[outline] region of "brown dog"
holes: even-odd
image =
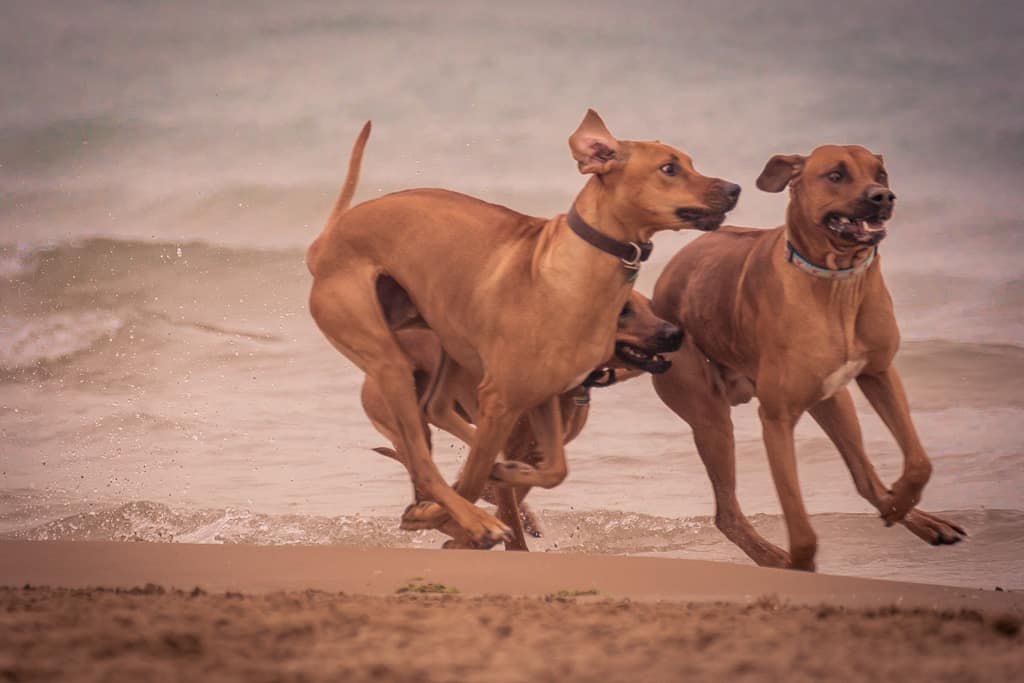
[[[568,141],[580,171],[591,176],[568,214],[549,219],[535,218],[464,195],[436,188],[398,192],[349,208],[369,124],[357,140],[345,184],[325,227],[307,251],[307,264],[314,278],[310,298],[311,315],[330,342],[383,389],[398,427],[402,453],[407,454],[416,488],[431,501],[409,507],[403,518],[403,528],[437,528],[451,516],[476,544],[486,548],[510,535],[509,527],[474,505],[490,475],[510,485],[553,487],[563,480],[567,471],[558,398],[612,353],[616,319],[630,292],[638,265],[649,251],[648,239],[659,230],[716,229],[738,199],[739,186],[697,173],[685,153],[658,142],[617,141],[592,109]],[[456,492],[446,483],[434,465],[422,427],[411,365],[393,330],[420,321],[439,335],[445,355],[482,380],[478,390],[477,430]],[[522,413],[526,412],[544,457],[537,467],[494,467],[495,459]],[[399,300],[397,308],[384,308],[383,300]]]
[[[589,416],[589,393],[592,386],[604,386],[648,372],[654,374],[666,371],[671,363],[659,354],[678,350],[683,335],[679,328],[655,316],[648,298],[633,290],[618,319],[614,353],[580,385],[562,394],[560,402],[564,439],[566,445],[580,433]],[[417,388],[424,410],[426,438],[429,444],[430,434],[426,422],[441,426],[468,443],[472,442],[477,405],[476,390],[480,380],[450,361],[445,362],[438,337],[430,329],[403,329],[397,333],[398,341],[412,362]],[[498,517],[511,527],[513,539],[505,543],[508,550],[527,550],[524,531],[540,537],[539,524],[522,500],[530,489],[518,486],[513,497],[505,497],[498,487],[488,484],[481,498],[499,506]],[[387,398],[375,380],[367,377],[362,387],[361,399],[365,412],[378,431],[391,441],[394,447],[373,449],[410,467],[401,453],[397,426],[389,410]],[[527,419],[519,419],[504,450],[506,459],[535,466],[543,460],[543,454],[537,451],[537,440]],[[472,547],[458,527],[448,524],[441,528],[456,538],[444,544],[446,548]],[[423,497],[416,491],[417,502]]]
[[[687,330],[687,341],[668,372],[653,379],[661,399],[689,424],[715,493],[717,527],[759,564],[813,570],[817,543],[798,486],[793,430],[798,419],[807,410],[839,448],[860,493],[877,508],[888,525],[899,521],[922,539],[937,545],[956,543],[965,532],[955,525],[914,508],[932,469],[912,423],[901,380],[892,363],[899,344],[899,334],[877,252],[895,201],[881,157],[859,146],[822,146],[807,155],[776,156],[769,160],[756,183],[761,190],[780,193],[788,184],[791,197],[784,226],[769,230],[729,227],[696,240],[676,254],[660,276],[653,297],[655,313]],[[790,547],[789,554],[759,536],[741,512],[735,493],[735,458],[730,406],[750,399],[756,394],[768,459],[786,521]],[[896,438],[905,458],[903,472],[890,491],[882,484],[867,458],[853,402],[845,385],[853,378]]]

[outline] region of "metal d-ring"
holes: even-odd
[[[639,270],[641,265],[643,252],[641,246],[634,242],[628,242],[629,246],[633,247],[635,253],[631,259],[622,258],[620,260],[626,269],[633,270]]]

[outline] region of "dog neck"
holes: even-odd
[[[581,346],[594,346],[598,359],[591,358],[589,365],[579,368],[579,372],[590,372],[600,358],[606,358],[612,353],[617,318],[628,297],[636,271],[626,269],[620,259],[601,250],[581,238],[570,228],[566,214],[560,214],[547,222],[534,247],[531,262],[532,289],[543,299],[550,292],[559,292],[560,297],[573,302],[572,307],[565,303],[561,308],[562,313],[553,322],[549,334],[568,339]]]
[[[653,232],[625,221],[616,208],[621,202],[613,195],[603,179],[599,175],[590,178],[575,199],[574,204],[577,212],[584,221],[608,237],[624,243],[641,243],[649,240]]]
[[[586,222],[578,213],[574,204],[569,210],[566,216],[567,223],[572,231],[580,238],[597,249],[618,258],[625,268],[635,275],[639,270],[641,263],[648,259],[653,248],[653,242],[622,242],[609,237]]]

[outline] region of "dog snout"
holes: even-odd
[[[734,208],[738,202],[741,191],[741,186],[731,182],[720,180],[717,188],[723,199],[725,204],[724,210],[728,211]]]
[[[666,322],[659,330],[656,337],[660,350],[669,352],[678,350],[682,344],[683,338],[683,331],[678,327]]]
[[[894,193],[888,188],[881,185],[871,185],[865,192],[865,196],[870,203],[881,208],[891,208],[895,201],[896,197]]]

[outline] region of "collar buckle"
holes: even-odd
[[[636,251],[631,258],[619,258],[624,267],[629,270],[639,270],[643,259],[643,251],[640,245],[635,242],[626,243]]]

